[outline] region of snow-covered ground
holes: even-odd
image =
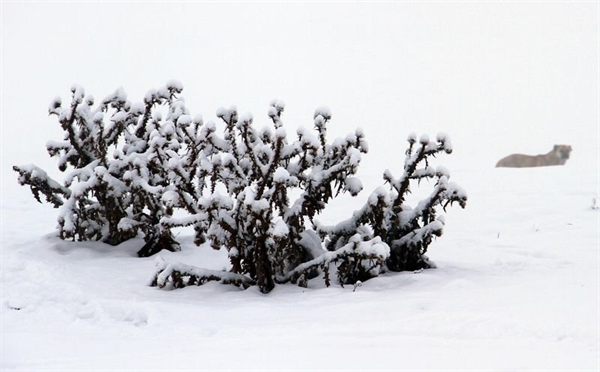
[[[599,358],[599,211],[592,209],[592,199],[598,191],[598,172],[588,167],[589,160],[579,154],[564,166],[528,169],[465,169],[452,173],[452,178],[468,190],[470,200],[466,209],[453,208],[448,212],[445,234],[432,245],[429,256],[439,268],[416,273],[391,273],[366,282],[356,290],[334,286],[324,289],[321,280],[313,281],[307,290],[290,285],[278,286],[270,295],[262,295],[255,287],[245,291],[215,283],[172,291],[148,287],[156,259],[134,257],[142,241],[130,241],[116,248],[97,243],[62,242],[51,234],[56,213],[49,206],[36,204],[26,192],[14,192],[15,198],[3,198],[2,270],[2,370],[117,370],[242,369],[303,370],[310,369],[369,370],[373,369],[406,370],[438,369],[443,370],[597,370]],[[182,232],[183,252],[160,254],[167,259],[217,269],[227,266],[225,252],[194,246],[186,232]],[[345,210],[339,206],[331,215],[344,216]]]

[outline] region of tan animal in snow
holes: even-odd
[[[529,167],[552,166],[557,165],[564,165],[569,158],[572,148],[570,145],[555,145],[552,151],[546,154],[533,156],[521,154],[512,154],[500,160],[496,165],[496,167],[512,167],[516,168]]]

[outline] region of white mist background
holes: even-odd
[[[2,8],[2,198],[30,197],[28,188],[18,187],[12,165],[35,163],[60,179],[55,163],[45,152],[46,140],[63,138],[56,120],[47,116],[48,103],[59,94],[65,103],[70,102],[70,85],[76,82],[99,101],[122,85],[132,101],[141,101],[145,92],[175,78],[184,83],[184,96],[192,114],[201,113],[206,121],[215,119],[216,109],[236,105],[240,112],[253,112],[257,126],[268,125],[267,108],[272,98],[281,98],[287,103],[284,119],[290,138],[300,124],[311,129],[313,109],[324,104],[332,109],[333,120],[329,128],[331,140],[362,126],[370,145],[370,153],[364,156],[360,172],[367,193],[382,182],[381,175],[386,168],[400,174],[408,133],[449,133],[456,152],[439,160],[453,172],[472,172],[493,167],[498,159],[513,152],[536,154],[548,152],[554,144],[571,144],[574,150],[567,166],[581,166],[582,171],[598,173],[598,4],[569,2],[419,3],[114,3],[3,3]]]

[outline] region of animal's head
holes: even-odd
[[[565,160],[569,159],[572,148],[570,145],[555,145],[553,149],[553,151],[560,159]]]

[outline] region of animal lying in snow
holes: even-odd
[[[553,165],[564,165],[569,158],[572,148],[570,145],[555,145],[552,151],[546,154],[533,156],[520,154],[512,154],[500,160],[496,165],[496,167],[513,167],[517,168],[526,167],[555,166]]]

